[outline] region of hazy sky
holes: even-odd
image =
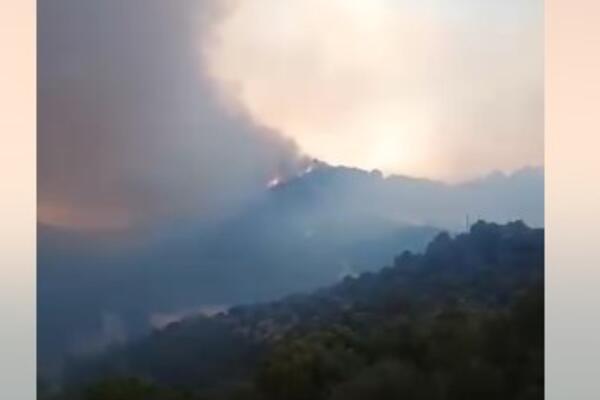
[[[215,27],[206,48],[208,70],[230,96],[249,110],[255,119],[294,139],[303,151],[329,162],[399,173],[455,180],[476,176],[493,169],[509,170],[528,164],[541,165],[543,158],[543,53],[542,1],[534,0],[245,0],[235,2],[229,13]]]
[[[299,168],[303,154],[331,163],[448,180],[462,180],[497,169],[507,170],[543,163],[543,85],[542,0],[508,0],[214,0],[53,0],[38,3],[38,179],[39,219],[44,222],[81,227],[119,227],[155,219],[209,213],[233,207],[262,189],[270,178]]]
[[[197,1],[131,0],[55,0],[39,2],[38,13],[38,217],[43,222],[69,226],[116,228],[151,222],[159,217],[175,218],[190,215],[207,215],[233,207],[260,189],[276,172],[294,168],[298,153],[293,144],[282,136],[253,122],[243,111],[230,104],[225,106],[203,72],[200,57],[200,34],[216,10]]]

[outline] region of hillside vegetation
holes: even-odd
[[[416,399],[425,400],[511,399],[520,400],[543,399],[544,343],[544,241],[542,229],[531,229],[519,221],[501,225],[479,221],[468,232],[452,236],[440,233],[420,255],[405,251],[380,271],[345,277],[338,284],[307,294],[292,295],[273,302],[234,307],[213,317],[195,317],[173,323],[141,340],[113,350],[100,358],[70,365],[65,387],[59,394],[47,389],[48,399],[123,400],[243,399],[288,400]]]

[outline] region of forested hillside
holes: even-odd
[[[292,293],[304,292],[335,283],[344,275],[376,270],[403,251],[421,252],[432,238],[444,228],[452,232],[464,229],[466,214],[500,223],[521,218],[533,226],[543,225],[543,169],[523,169],[508,175],[497,173],[465,183],[452,185],[440,182],[394,175],[384,177],[379,173],[315,162],[311,168],[300,175],[271,187],[245,207],[224,220],[186,218],[169,223],[140,227],[134,230],[89,232],[42,225],[38,226],[38,373],[48,378],[61,373],[64,359],[101,351],[112,343],[134,339],[150,332],[155,315],[178,314],[208,306],[225,306],[270,301]]]
[[[421,255],[405,251],[380,271],[345,277],[339,284],[307,294],[292,295],[275,302],[234,307],[213,317],[196,317],[173,323],[141,340],[114,350],[100,358],[70,364],[62,390],[41,384],[40,396],[47,399],[124,400],[240,399],[289,400],[387,399],[459,400],[468,399],[543,399],[544,302],[543,298],[544,254],[543,229],[530,229],[520,221],[500,225],[479,221],[468,232],[452,237],[445,233],[439,234]]]

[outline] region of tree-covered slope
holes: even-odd
[[[478,222],[468,232],[452,237],[444,233],[437,236],[423,254],[403,253],[380,271],[345,277],[339,284],[307,294],[292,295],[275,302],[234,307],[213,317],[195,317],[174,323],[135,343],[114,350],[108,356],[71,367],[67,388],[61,398],[72,399],[134,400],[139,399],[273,399],[283,400],[354,399],[543,399],[543,290],[544,250],[543,229],[530,229],[519,221],[503,225]]]

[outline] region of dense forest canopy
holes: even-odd
[[[436,400],[473,399],[543,399],[544,365],[544,236],[543,229],[533,229],[518,221],[502,225],[480,221],[471,226],[470,231],[453,236],[442,232],[432,240],[423,253],[403,252],[381,270],[346,277],[338,284],[309,293],[287,296],[277,301],[233,307],[212,317],[194,317],[170,324],[139,341],[116,347],[102,357],[70,365],[62,389],[40,381],[40,394],[44,399],[95,400],[262,399],[267,400],[408,399]]]

